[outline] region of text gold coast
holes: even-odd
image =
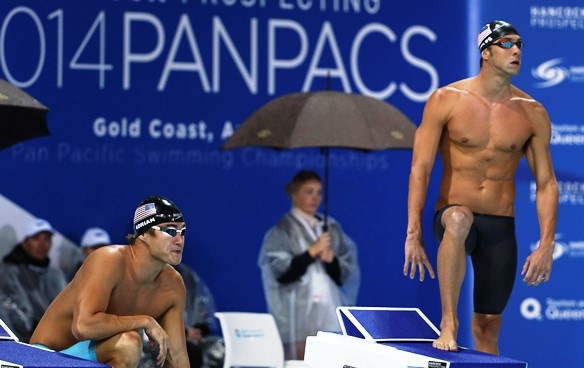
[[[208,130],[207,124],[203,121],[186,123],[178,122],[169,122],[154,118],[146,122],[139,117],[133,118],[123,117],[116,120],[99,117],[93,121],[93,132],[97,137],[104,138],[133,138],[137,139],[146,136],[155,139],[162,139],[197,140],[212,143],[214,139],[214,133]]]

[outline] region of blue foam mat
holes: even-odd
[[[9,362],[21,365],[25,368],[44,368],[48,367],[63,368],[75,367],[92,368],[105,368],[110,366],[74,357],[64,354],[45,350],[23,343],[11,341],[0,341],[0,359]]]
[[[500,356],[489,354],[468,349],[460,349],[456,352],[446,351],[435,349],[430,342],[383,342],[378,344],[390,346],[400,350],[431,357],[449,362],[451,368],[498,368],[502,367],[507,368],[526,368],[528,363],[517,360]]]
[[[494,368],[498,367],[511,368],[527,368],[527,363],[522,361],[462,348],[455,352],[445,351],[433,348],[432,341],[439,337],[437,330],[422,312],[416,308],[348,307],[339,307],[339,322],[344,326],[346,335],[363,338],[364,336],[346,314],[352,315],[356,324],[363,328],[371,338],[379,344],[390,346],[394,348],[427,357],[449,362],[451,368]]]

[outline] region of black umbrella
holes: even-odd
[[[50,134],[46,124],[46,116],[49,110],[34,98],[15,86],[1,79],[0,80],[0,149],[3,149],[21,141],[35,137],[46,136]]]
[[[230,149],[247,146],[268,147],[283,149],[306,147],[321,147],[325,156],[324,195],[325,227],[328,213],[328,156],[330,147],[364,150],[378,150],[394,148],[411,148],[416,127],[406,116],[393,106],[381,100],[357,94],[328,91],[296,93],[283,96],[270,101],[255,112],[236,129],[234,133],[223,145],[222,149]]]

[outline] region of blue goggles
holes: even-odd
[[[524,45],[524,44],[523,40],[520,39],[514,42],[509,40],[500,42],[493,43],[493,45],[496,45],[504,49],[510,49],[515,45],[519,48],[517,49],[522,49]]]

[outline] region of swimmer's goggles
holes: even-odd
[[[523,40],[520,39],[515,42],[508,40],[500,42],[496,42],[492,44],[495,45],[496,45],[504,49],[510,49],[515,45],[519,48],[517,49],[522,49],[524,45],[524,44]]]
[[[183,237],[185,236],[186,228],[178,229],[172,227],[168,227],[152,226],[153,229],[161,231],[164,235],[170,237],[174,237],[178,234],[182,235]]]

